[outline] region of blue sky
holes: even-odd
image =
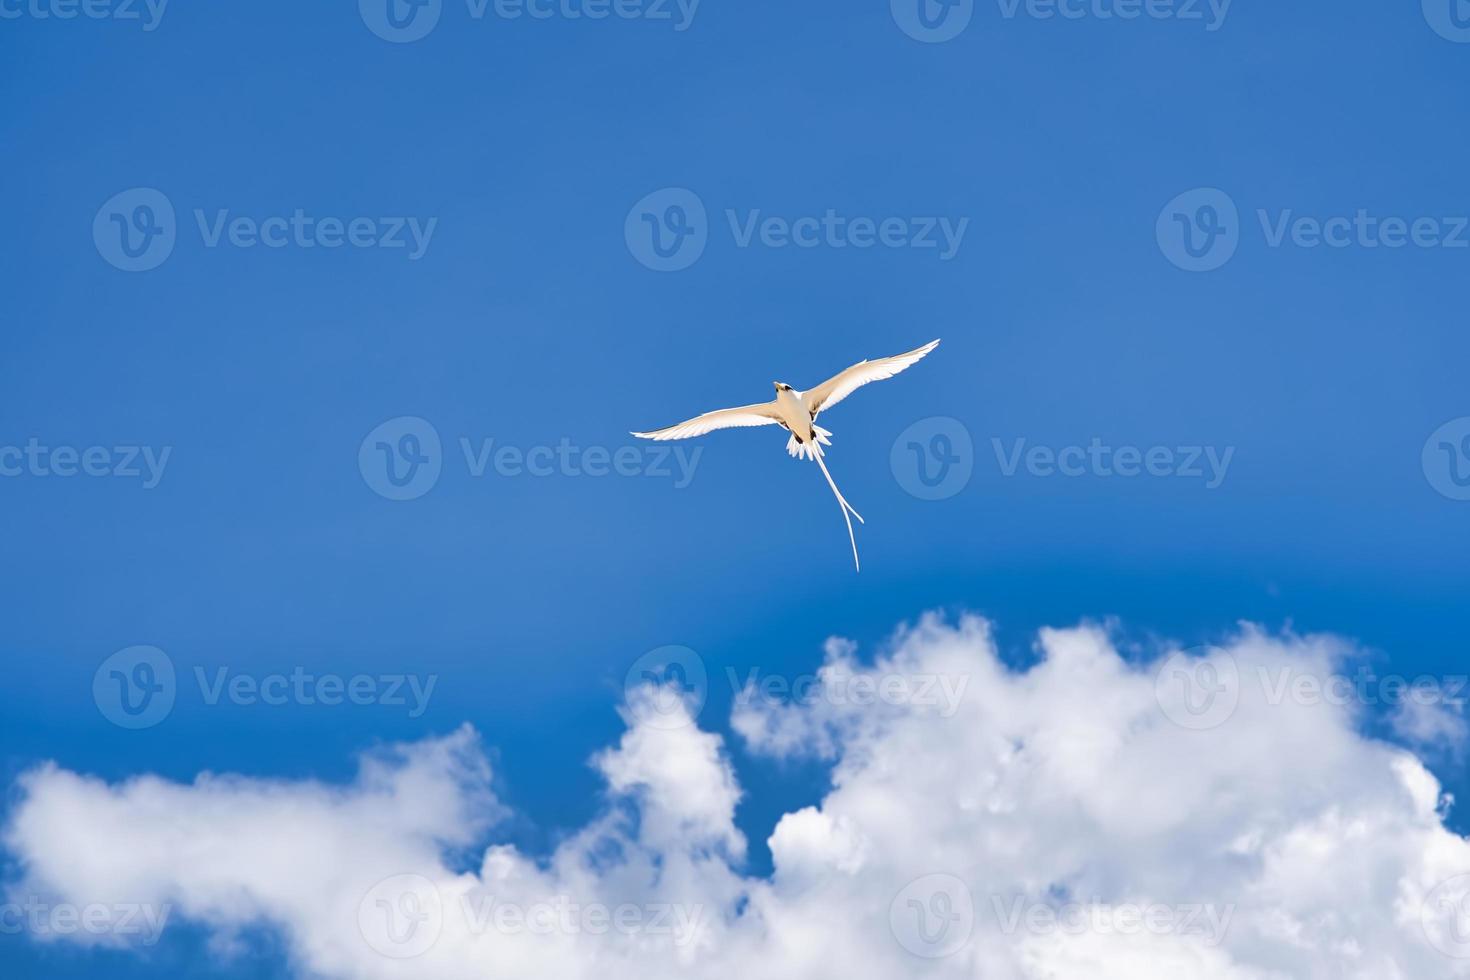
[[[0,480],[4,656],[14,669],[0,696],[0,776],[6,782],[44,759],[113,780],[146,771],[185,781],[202,771],[342,781],[362,748],[475,726],[496,752],[498,789],[519,814],[506,834],[536,852],[598,809],[600,781],[585,759],[618,736],[624,673],[643,652],[672,643],[695,649],[712,670],[814,671],[831,634],[871,647],[927,609],[992,616],[1006,657],[1028,663],[1036,628],[1117,617],[1121,636],[1204,644],[1244,621],[1352,637],[1378,669],[1413,677],[1465,670],[1470,504],[1441,491],[1470,457],[1425,444],[1444,423],[1470,416],[1465,318],[1469,47],[1437,32],[1416,5],[1244,4],[1202,18],[1040,17],[982,1],[957,37],[931,44],[907,36],[887,4],[702,3],[682,18],[507,18],[448,0],[425,38],[400,44],[375,36],[354,4],[169,5],[157,21],[38,18],[34,3],[0,25],[3,317],[0,339],[0,446],[170,450],[159,479],[44,475],[28,464]],[[807,387],[855,360],[908,350],[938,336],[939,351],[897,379],[866,389],[826,415],[833,476],[868,522],[857,529],[864,570],[854,575],[838,512],[815,469],[783,454],[784,433],[752,429],[678,445],[697,460],[684,486],[626,433],[769,397],[772,379]],[[389,705],[206,704],[194,672],[263,675],[314,672],[438,678],[422,714]],[[191,976],[270,976],[282,967],[268,936],[240,961],[208,964],[188,929],[168,937],[150,961],[0,936],[0,959],[25,976],[147,975],[161,962]],[[128,732],[98,712],[92,677],[109,654],[141,643],[163,649],[179,671],[178,703],[161,725]],[[358,462],[365,436],[400,417],[426,419],[441,440],[438,481],[416,500],[388,500]],[[1194,454],[1232,452],[1221,478],[1005,470],[1023,447],[1165,447],[1171,475]],[[770,864],[762,843],[780,813],[814,802],[827,784],[822,765],[757,766],[734,750],[753,868]],[[462,447],[636,447],[638,475],[473,473]],[[704,210],[702,254],[675,272],[650,269],[624,235],[642,198],[661,221],[671,188],[687,189]],[[105,205],[134,188],[157,189],[174,209],[172,252],[147,272],[118,268]],[[941,416],[970,436],[969,481],[940,501],[916,497],[899,433]],[[397,237],[406,247],[208,244],[220,220],[289,218],[364,220],[363,241]],[[1161,226],[1202,218],[1196,188],[1216,188],[1236,210],[1219,268],[1188,272]],[[825,217],[843,218],[846,247],[740,243],[752,221]],[[1310,225],[1363,212],[1374,230],[1313,248]],[[893,219],[898,247],[854,245],[852,221]],[[909,244],[942,223],[965,229],[952,252]],[[1385,218],[1420,226],[1425,244],[1383,245]],[[731,692],[714,682],[703,723],[724,731]],[[1470,788],[1448,755],[1428,760],[1450,791]]]

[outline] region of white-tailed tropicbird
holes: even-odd
[[[802,392],[780,381],[773,382],[777,394],[774,401],[708,412],[678,424],[647,432],[631,432],[637,437],[661,441],[697,437],[717,429],[779,424],[790,433],[786,449],[791,457],[812,459],[817,463],[839,502],[848,529],[856,567],[861,570],[850,515],[862,523],[863,519],[843,497],[825,466],[822,446],[830,444],[831,432],[814,424],[818,414],[841,401],[858,388],[873,381],[888,379],[909,367],[931,352],[941,342],[937,339],[919,348],[896,356],[857,363],[808,391]]]

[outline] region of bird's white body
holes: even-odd
[[[790,456],[811,459],[817,463],[842,508],[852,544],[855,565],[860,565],[849,515],[864,521],[841,494],[826,468],[822,446],[830,445],[831,432],[815,424],[818,414],[869,382],[889,378],[920,360],[940,343],[936,340],[920,348],[892,357],[860,362],[804,393],[781,382],[774,382],[777,397],[771,402],[709,412],[678,424],[654,431],[630,433],[638,437],[659,440],[690,438],[721,428],[779,424],[791,434],[786,448]]]
[[[822,445],[830,445],[830,431],[814,424],[815,413],[806,399],[805,393],[789,388],[778,387],[776,400],[773,404],[779,417],[778,422],[791,433],[787,446],[788,454],[794,457],[816,459]]]
[[[812,417],[808,408],[802,400],[803,393],[790,388],[778,389],[775,401],[776,410],[780,416],[781,422],[796,436],[805,441],[811,439]]]

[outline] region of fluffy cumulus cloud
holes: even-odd
[[[1353,651],[1333,639],[1269,636],[1247,627],[1219,649],[1124,658],[1101,627],[1042,631],[1034,665],[1018,670],[1001,661],[985,621],[927,619],[899,633],[881,656],[863,661],[848,643],[829,643],[819,682],[794,702],[741,697],[730,725],[757,765],[806,753],[831,762],[832,786],[819,803],[784,815],[770,830],[771,875],[751,875],[734,815],[742,793],[726,745],[667,690],[637,689],[623,708],[627,732],[591,761],[608,785],[605,811],[546,855],[497,844],[465,861],[505,815],[476,736],[469,730],[366,758],[348,787],[206,776],[186,786],[145,776],[116,785],[49,766],[25,775],[4,842],[21,871],[10,893],[79,906],[145,906],[206,927],[224,953],[260,928],[278,932],[298,975],[348,980],[407,977],[784,978],[1219,978],[1414,978],[1470,976],[1470,844],[1443,825],[1449,799],[1411,751],[1366,737],[1352,701],[1319,695]],[[41,929],[50,941],[137,942],[135,932]]]

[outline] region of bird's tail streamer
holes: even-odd
[[[860,514],[848,503],[839,490],[824,463],[823,454],[819,448],[813,447],[817,450],[810,457],[816,461],[840,505],[849,534],[856,569],[860,572],[860,563],[856,546],[854,533],[849,515],[858,519],[860,523],[865,523]]]

